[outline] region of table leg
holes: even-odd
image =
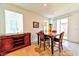
[[[39,44],[39,34],[38,36],[38,46]]]
[[[53,38],[51,38],[51,53],[54,54],[54,49]]]

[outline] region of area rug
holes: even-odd
[[[45,51],[43,47],[40,48],[39,45],[36,45],[35,49],[34,47],[35,52],[36,52],[41,56],[71,56],[73,55],[72,51],[68,50],[67,49],[65,46],[61,53],[59,53],[58,48],[54,47],[54,54],[53,55],[51,54],[51,50],[50,47],[45,47]]]

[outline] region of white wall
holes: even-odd
[[[75,42],[79,43],[79,12],[75,12],[77,13],[73,13],[70,17],[69,15],[69,28],[68,26],[69,30],[68,28],[69,33],[68,31],[69,40]]]
[[[43,30],[43,21],[47,19],[47,18],[44,17],[32,12],[19,7],[12,5],[4,4],[0,4],[0,34],[5,34],[5,24],[4,17],[5,19],[4,12],[5,8],[6,9],[16,12],[23,14],[24,19],[23,20],[23,27],[24,33],[30,32],[31,34],[31,41],[36,41],[37,40],[37,36],[36,33],[40,31],[42,28]],[[33,21],[39,22],[39,28],[33,28]]]
[[[4,28],[5,30],[4,24],[5,26],[4,21],[4,15],[2,7],[0,5],[0,33],[1,35],[4,34]]]

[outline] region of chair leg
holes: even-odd
[[[44,43],[44,51],[45,49],[45,41]]]
[[[59,53],[61,53],[61,44],[59,42]]]
[[[61,43],[61,47],[63,51],[63,45]]]
[[[40,42],[40,49],[41,47],[41,40]]]
[[[63,46],[61,41],[61,47],[63,51]]]
[[[48,45],[50,48],[50,42],[48,40]]]

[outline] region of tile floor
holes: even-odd
[[[71,50],[74,56],[79,56],[79,44],[73,43],[65,40],[63,44],[68,50]]]

